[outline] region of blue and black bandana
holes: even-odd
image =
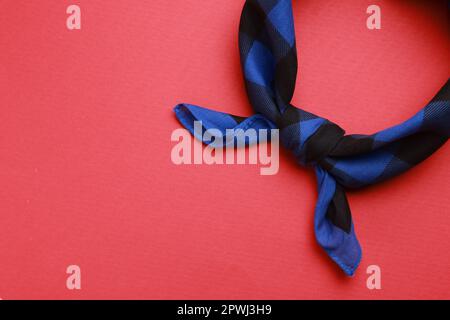
[[[357,239],[345,190],[362,187],[383,181],[406,171],[427,158],[448,140],[450,132],[450,85],[448,81],[432,100],[421,110],[405,122],[371,135],[346,135],[344,130],[333,122],[291,105],[297,73],[297,56],[292,5],[291,0],[247,0],[242,13],[239,32],[240,55],[247,93],[256,115],[246,118],[214,111],[189,104],[180,104],[175,107],[175,112],[178,119],[190,132],[194,133],[194,121],[201,121],[204,130],[219,129],[226,136],[226,129],[279,129],[282,144],[292,152],[301,164],[312,166],[316,171],[318,183],[318,198],[315,210],[314,228],[317,241],[347,275],[353,275],[361,259],[361,249]],[[259,141],[248,141],[249,145]]]

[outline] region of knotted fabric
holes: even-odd
[[[279,129],[281,142],[286,148],[290,149],[301,164],[312,166],[316,172],[318,184],[318,198],[315,210],[314,227],[317,241],[347,275],[353,275],[361,259],[361,249],[357,238],[345,192],[345,188],[359,188],[385,180],[408,170],[428,157],[448,140],[450,132],[450,108],[449,103],[450,89],[449,80],[429,104],[408,120],[400,124],[371,135],[345,135],[345,131],[333,122],[293,106],[290,104],[294,91],[297,72],[297,57],[292,4],[290,0],[249,0],[245,3],[240,23],[239,35],[240,55],[247,93],[251,104],[256,114],[250,117],[245,118],[214,111],[189,104],[179,104],[174,108],[178,120],[194,135],[194,121],[201,121],[204,130],[218,129],[225,135],[228,129]],[[248,140],[249,144],[258,142]]]

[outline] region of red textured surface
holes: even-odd
[[[354,279],[345,277],[316,244],[313,234],[313,211],[316,195],[314,172],[298,167],[290,156],[282,151],[278,176],[260,176],[256,166],[176,166],[170,161],[171,132],[179,127],[171,108],[181,101],[248,116],[252,112],[245,95],[237,50],[237,29],[243,1],[148,1],[126,0],[104,1],[76,1],[82,8],[82,31],[68,31],[65,26],[67,1],[2,0],[0,4],[0,295],[1,299],[29,298],[167,298],[171,299],[256,298],[266,299],[331,298],[450,298],[450,201],[449,144],[425,162],[407,173],[381,185],[348,194],[363,253],[362,263]],[[294,5],[300,69],[294,103],[339,123],[351,133],[371,133],[406,119],[427,103],[449,76],[449,35],[445,1],[375,1],[382,9],[382,31],[369,31],[366,27],[366,8],[374,1],[296,1]],[[79,264],[82,274],[82,289],[76,292],[65,289],[67,265]],[[366,268],[375,263],[382,269],[382,291],[369,291],[366,287]]]

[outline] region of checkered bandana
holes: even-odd
[[[248,97],[256,114],[248,118],[244,118],[210,110],[189,104],[180,104],[175,107],[175,112],[178,119],[190,132],[194,133],[194,121],[202,121],[203,129],[220,129],[224,135],[227,129],[279,129],[282,144],[292,152],[301,164],[313,166],[317,175],[318,185],[318,199],[315,211],[314,227],[317,241],[347,275],[353,275],[361,259],[361,249],[357,238],[345,192],[349,188],[359,188],[385,180],[408,170],[428,157],[446,142],[450,133],[450,82],[448,81],[434,98],[421,110],[411,118],[400,124],[371,135],[345,135],[345,131],[333,122],[290,105],[294,90],[297,71],[297,57],[292,5],[290,0],[247,0],[242,13],[239,32],[240,56]],[[248,141],[249,145],[259,141]]]

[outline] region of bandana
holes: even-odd
[[[315,210],[314,226],[316,239],[332,260],[336,262],[347,275],[353,275],[361,259],[361,248],[357,239],[345,190],[359,188],[383,181],[406,171],[427,158],[448,140],[450,132],[450,87],[449,80],[431,101],[421,110],[405,122],[371,135],[352,134],[347,136],[344,130],[336,124],[319,116],[295,107],[290,103],[294,92],[297,70],[297,56],[292,5],[291,0],[247,0],[243,9],[239,31],[239,42],[241,63],[248,97],[255,112],[253,116],[245,118],[211,110],[188,104],[178,104],[174,110],[179,121],[194,135],[194,121],[201,121],[204,130],[219,129],[226,137],[227,129],[279,129],[282,145],[291,150],[300,164],[312,167],[316,171],[318,186],[318,198]],[[257,139],[246,144],[258,143]]]

